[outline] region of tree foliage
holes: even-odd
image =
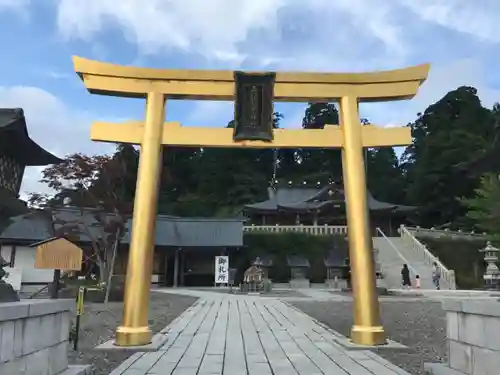
[[[341,152],[337,149],[305,149],[300,151],[300,155],[301,163],[299,169],[301,174],[306,180],[310,178],[324,180],[328,178],[338,180],[342,174]],[[303,129],[322,129],[327,125],[339,125],[339,114],[336,106],[332,103],[311,103],[306,110],[302,124]]]
[[[466,216],[474,223],[477,229],[484,231],[495,237],[498,241],[500,238],[500,182],[499,175],[494,173],[489,173],[481,178],[480,185],[475,191],[475,195],[473,197],[460,199],[460,201],[467,210]]]
[[[110,156],[106,155],[87,156],[79,153],[70,155],[60,164],[49,166],[42,171],[42,182],[46,183],[56,194],[52,195],[35,193],[30,195],[29,200],[30,206],[38,208],[52,218],[54,236],[63,237],[78,242],[84,237],[90,242],[92,251],[91,256],[98,266],[98,276],[101,282],[105,283],[112,266],[111,261],[112,255],[125,231],[125,223],[132,210],[133,186],[135,179],[133,169],[137,163],[137,152],[130,146],[119,146],[116,153]]]
[[[471,197],[479,180],[463,172],[457,165],[471,160],[490,143],[493,135],[494,124],[492,112],[482,106],[477,95],[476,89],[469,87],[461,87],[446,94],[442,99],[428,107],[423,114],[418,114],[417,120],[409,125],[412,131],[413,144],[407,148],[403,156],[403,163],[406,173],[407,198],[411,203],[419,207],[419,221],[422,226],[440,225],[453,222],[465,214],[463,209],[456,197]]]
[[[368,188],[371,194],[379,200],[399,204],[404,203],[406,199],[405,194],[405,183],[401,167],[398,158],[394,149],[390,148],[369,149],[366,157],[367,181]]]

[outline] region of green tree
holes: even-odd
[[[482,177],[479,186],[475,191],[475,195],[469,198],[460,199],[460,203],[467,209],[467,218],[470,219],[474,226],[478,229],[486,232],[497,240],[500,240],[500,175],[493,173],[489,173]]]
[[[495,103],[491,111],[492,116],[495,125],[493,130],[494,134],[490,137],[491,142],[487,142],[485,146],[482,150],[478,150],[477,156],[471,161],[459,164],[458,168],[462,170],[469,175],[475,177],[480,176],[489,171],[493,171],[500,172],[500,103]]]
[[[319,181],[324,182],[329,179],[339,180],[342,175],[342,164],[341,151],[337,149],[303,149],[298,151],[298,158],[300,161],[300,166],[297,170],[303,180],[310,182]],[[334,103],[310,103],[305,112],[302,124],[303,129],[322,129],[327,125],[339,125],[339,113]]]
[[[197,202],[203,199],[196,196],[198,182],[203,172],[198,165],[204,154],[204,150],[200,148],[171,147],[166,149],[163,153],[162,168],[162,176],[160,185],[158,213],[183,216],[200,215],[197,209]]]
[[[471,87],[460,87],[445,95],[442,99],[427,108],[423,114],[418,114],[417,120],[409,125],[412,131],[413,144],[406,149],[402,159],[406,174],[407,196],[410,203],[419,207],[419,224],[423,226],[433,226],[456,222],[465,212],[457,197],[470,197],[477,185],[479,179],[466,175],[454,166],[472,160],[479,150],[483,150],[491,139],[493,132],[493,119],[491,111],[482,106],[476,90]]]
[[[169,213],[186,216],[230,216],[236,214],[244,204],[250,203],[265,199],[273,174],[275,153],[273,149],[211,148],[202,148],[191,154],[186,154],[180,165],[178,160],[171,160],[169,181],[162,188],[167,197],[176,197],[165,204],[172,208]],[[279,113],[274,113],[274,128],[278,128],[280,120],[284,117]],[[231,120],[226,127],[232,128],[235,124]]]
[[[366,163],[367,171],[367,183],[370,193],[377,199],[383,201],[400,204],[405,202],[405,183],[397,155],[392,147],[388,147],[368,150]]]
[[[113,262],[119,243],[125,232],[125,224],[132,210],[132,204],[127,199],[129,193],[126,188],[126,182],[129,170],[127,164],[122,158],[122,154],[119,150],[115,155],[99,155],[89,156],[77,153],[67,156],[62,163],[49,166],[42,171],[42,178],[40,182],[45,183],[56,193],[52,195],[35,193],[30,195],[29,205],[42,210],[34,210],[33,214],[49,215],[53,223],[52,227],[55,236],[61,236],[77,241],[84,237],[89,239],[91,250],[90,258],[97,265],[99,272],[99,281],[108,289],[113,266]],[[63,207],[74,209],[73,214],[67,215]]]

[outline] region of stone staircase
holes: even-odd
[[[374,237],[374,246],[379,249],[379,261],[387,287],[391,289],[400,288],[402,279],[401,274],[401,267],[406,263],[410,270],[410,274],[413,286],[415,286],[415,279],[416,275],[420,276],[422,289],[433,289],[432,276],[432,267],[427,265],[408,251],[406,251],[403,240],[398,237]]]
[[[378,266],[383,275],[384,279],[383,280],[384,286],[390,289],[396,289],[401,288],[402,281],[401,272],[401,267],[404,262],[398,252],[391,247],[384,237],[373,237],[373,247],[378,250],[377,255],[377,260]]]
[[[441,269],[441,289],[456,289],[455,285],[454,272],[448,269],[443,265],[416,239],[408,232],[401,229],[402,237],[386,237],[381,231],[379,237],[374,237],[373,240],[374,247],[378,249],[378,261],[385,280],[386,287],[390,289],[397,289],[401,288],[401,271],[402,265],[406,263],[409,268],[413,286],[415,286],[415,276],[419,274],[421,282],[421,289],[436,289],[432,281],[433,264],[435,260]]]

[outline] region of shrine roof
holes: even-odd
[[[162,215],[157,216],[155,244],[159,246],[186,247],[243,247],[243,221],[239,219],[185,218]],[[90,231],[93,238],[98,238],[103,233],[97,220],[95,210],[87,209],[83,211],[75,208],[63,208],[52,211],[56,220],[51,221],[50,216],[43,212],[33,212],[12,218],[0,236],[0,241],[16,243],[21,242],[34,242],[43,241],[53,237],[55,233],[52,229],[53,224],[56,230],[67,223],[73,223],[83,228],[77,229],[79,242],[87,243],[92,240],[85,234],[84,225]],[[124,244],[129,244],[131,235],[132,219],[128,219],[125,225],[126,231],[121,241]],[[110,218],[115,214],[109,213]]]
[[[301,255],[288,255],[286,259],[288,268],[289,267],[305,267],[310,268],[310,264],[308,259],[305,256]]]
[[[324,263],[325,267],[347,267],[346,260],[347,259],[349,254],[348,252],[348,248],[346,247],[339,247],[329,251],[327,255],[324,260]]]
[[[52,164],[60,163],[62,160],[43,148],[30,138],[27,130],[26,121],[23,110],[19,108],[14,109],[0,109],[0,149],[2,154],[13,157],[21,163],[28,166],[42,166]]]
[[[243,221],[240,219],[198,218],[185,218],[159,215],[157,220],[156,229],[156,244],[160,246],[185,247],[243,247]],[[129,230],[125,235],[122,242],[126,243],[130,241],[130,236],[132,220],[130,220],[126,223]]]
[[[329,184],[323,188],[297,187],[280,187],[275,190],[270,189],[269,194],[269,199],[265,201],[252,204],[245,205],[244,209],[251,211],[271,212],[280,210],[301,211],[306,211],[320,209],[327,206],[345,204],[345,197],[343,189],[334,184]],[[374,198],[372,194],[368,191],[368,205],[369,209],[374,211],[381,210],[390,210],[398,212],[411,211],[417,207],[405,206],[379,201]]]
[[[54,237],[51,229],[49,217],[36,213],[29,213],[13,217],[8,220],[8,224],[0,235],[0,242],[11,242],[15,243],[22,242],[36,242],[45,240]]]

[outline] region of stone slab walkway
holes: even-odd
[[[109,375],[292,375],[296,374],[305,375],[409,375],[409,374],[368,350],[346,350],[336,342],[335,334],[321,326],[308,316],[277,299],[267,299],[249,296],[215,295],[209,297],[205,294],[182,315],[164,330],[168,335],[168,340],[158,352],[136,353]]]

